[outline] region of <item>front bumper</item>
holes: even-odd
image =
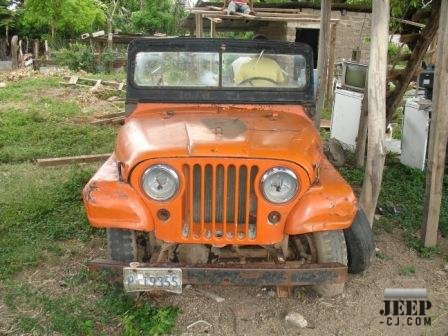
[[[156,263],[146,264],[140,263],[139,267],[182,268],[182,283],[194,285],[212,285],[216,286],[223,285],[252,286],[279,286],[286,287],[310,285],[317,285],[343,283],[347,281],[347,267],[339,263],[311,264],[301,264],[297,262],[289,261],[279,264],[268,263],[222,264],[180,265],[176,263]],[[110,260],[97,259],[89,262],[88,265],[89,269],[92,274],[101,273],[105,271],[109,272],[111,282],[123,284],[123,268],[129,264]]]

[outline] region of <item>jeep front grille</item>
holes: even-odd
[[[226,240],[243,239],[255,239],[256,233],[256,221],[257,201],[254,189],[254,183],[258,170],[258,166],[231,164],[204,164],[183,165],[186,183],[185,196],[185,221],[182,236],[195,238],[216,239],[222,238]]]

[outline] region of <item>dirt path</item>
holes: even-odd
[[[176,332],[187,334],[240,335],[405,335],[448,335],[448,269],[445,269],[447,262],[439,255],[429,259],[419,258],[414,251],[407,248],[398,231],[393,234],[383,234],[377,237],[377,245],[381,252],[382,258],[376,258],[373,266],[364,275],[350,276],[344,296],[334,299],[321,299],[308,289],[300,289],[296,298],[280,299],[273,297],[274,292],[270,289],[237,287],[201,288],[225,298],[225,302],[217,303],[192,287],[185,289],[182,296],[170,295],[159,299],[159,304],[171,304],[179,307],[182,311],[177,321]],[[383,297],[384,289],[389,287],[427,287],[432,305],[429,314],[432,318],[432,325],[428,327],[418,326],[389,326],[379,323],[385,319],[378,312],[383,306]],[[309,323],[309,328],[290,327],[283,318],[292,311],[302,314]],[[404,268],[415,269],[415,274],[402,275]],[[198,320],[203,320],[208,323],[200,322],[187,329],[187,327]],[[443,251],[445,255],[448,249],[442,246]]]

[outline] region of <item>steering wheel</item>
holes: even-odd
[[[251,78],[247,78],[240,82],[238,85],[239,86],[248,82],[253,86],[255,85],[252,82],[252,81],[257,80],[264,80],[274,84],[277,86],[280,84],[274,80],[270,78],[264,77],[249,77]]]

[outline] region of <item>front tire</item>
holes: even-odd
[[[317,256],[317,263],[323,263],[336,262],[347,265],[348,261],[347,254],[347,248],[343,230],[337,230],[335,231],[330,231],[314,232],[312,236]],[[314,285],[313,288],[318,294],[324,297],[333,297],[343,293],[345,283],[338,283],[334,284]]]
[[[129,262],[138,261],[137,250],[137,237],[136,232],[132,230],[118,229],[107,229],[107,241],[108,255],[111,260],[123,262]]]

